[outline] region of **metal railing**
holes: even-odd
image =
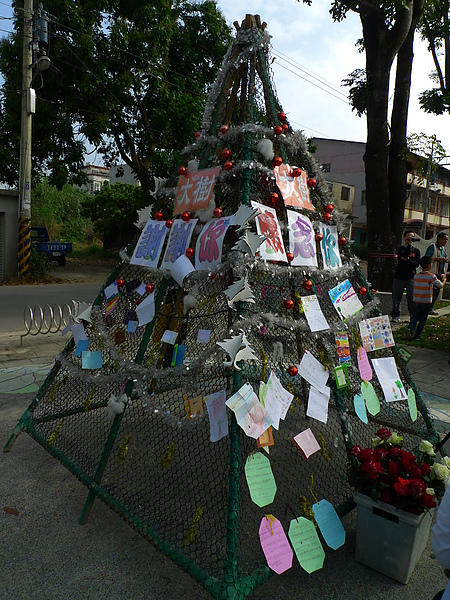
[[[28,304],[24,309],[24,325],[27,333],[20,335],[20,346],[22,346],[22,339],[28,335],[34,336],[41,334],[56,333],[60,331],[70,323],[74,315],[76,308],[76,302],[72,301],[72,305],[66,304],[62,306],[55,304],[51,306],[47,303],[43,308],[37,304],[33,309]]]

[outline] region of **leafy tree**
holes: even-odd
[[[92,220],[94,224],[94,229],[103,239],[105,249],[118,248],[128,243],[138,231],[133,224],[137,219],[137,210],[143,208],[148,205],[148,199],[141,187],[127,184],[117,183],[111,186],[106,182],[100,190],[95,192],[93,196],[86,196],[83,202],[82,214]]]
[[[46,0],[45,8],[51,16],[49,53],[53,66],[43,75],[44,85],[37,88],[38,113],[34,119],[33,150],[38,171],[50,170],[50,182],[61,185],[71,173],[78,173],[80,163],[74,158],[86,138],[102,155],[109,166],[123,161],[133,169],[145,192],[151,189],[152,176],[158,169],[158,175],[165,175],[177,160],[179,152],[193,135],[200,121],[205,99],[206,86],[212,82],[231,39],[230,31],[213,0],[194,3],[184,0],[105,0],[70,2],[59,0]],[[20,89],[21,26],[19,21],[15,34],[0,46],[0,69],[4,76],[8,89]],[[16,96],[7,94],[2,100],[7,117],[3,132],[17,143],[19,126],[13,104],[19,106]],[[18,173],[13,168],[10,178]]]

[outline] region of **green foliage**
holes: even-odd
[[[351,249],[354,255],[361,259],[362,260],[367,260],[368,248],[366,244],[352,244]]]
[[[352,106],[352,111],[355,111],[359,117],[363,116],[367,111],[367,99],[368,89],[365,69],[357,69],[349,74],[348,78],[342,81],[342,85],[349,88],[349,99]]]
[[[409,340],[407,333],[407,326],[403,327],[393,332],[394,338],[397,344],[403,344],[436,350],[443,352],[450,352],[450,315],[447,315],[434,318],[430,317],[428,318],[420,340]]]
[[[45,255],[39,254],[32,246],[30,254],[29,268],[30,272],[30,276],[32,280],[37,280],[44,279],[48,276],[50,264]]]
[[[87,192],[67,184],[63,186],[62,190],[58,190],[56,186],[52,186],[47,179],[43,179],[32,187],[32,226],[42,226],[47,228],[50,239],[71,242],[92,240],[93,234],[93,226],[90,219],[82,215],[82,203],[88,196]]]

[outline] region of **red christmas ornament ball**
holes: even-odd
[[[125,281],[124,280],[120,278],[121,279],[117,279],[116,283],[118,288],[120,288],[124,286],[125,285]]]
[[[301,176],[302,171],[301,170],[299,167],[293,167],[292,172],[293,177],[297,177]]]
[[[154,216],[157,221],[161,221],[163,219],[163,215],[162,212],[158,211],[159,212],[156,212]]]
[[[229,171],[233,168],[233,164],[232,161],[226,161],[224,164],[223,168],[227,171]]]
[[[365,296],[367,293],[367,288],[363,286],[359,288],[359,294],[363,296]]]
[[[284,121],[286,119],[286,115],[285,112],[281,111],[279,112],[278,113],[278,118],[280,121]]]
[[[315,178],[309,178],[307,181],[308,186],[312,188],[314,188],[316,186],[317,182]]]
[[[199,139],[200,135],[201,135],[199,131],[198,130],[195,134],[195,139]]]
[[[285,122],[282,126],[284,134],[285,133],[289,130],[289,125],[286,123]]]
[[[323,234],[321,233],[316,233],[315,235],[315,239],[317,242],[321,242],[323,238]]]
[[[190,220],[190,216],[188,212],[184,212],[181,214],[181,218],[184,222],[188,222]]]
[[[289,310],[293,309],[294,305],[294,303],[292,299],[286,299],[284,302],[284,304],[285,308]]]
[[[313,284],[311,280],[308,279],[304,281],[303,286],[305,290],[309,291],[313,288]]]
[[[277,167],[281,166],[283,161],[282,157],[278,156],[274,158],[272,163],[273,167]]]
[[[167,228],[171,228],[173,224],[173,222],[170,218],[169,220],[166,220],[165,224]]]
[[[187,172],[187,170],[185,166],[181,166],[180,168],[179,166],[178,172],[180,176],[186,176]]]
[[[283,133],[283,129],[282,127],[278,125],[279,126],[275,126],[273,130],[275,135],[277,136]]]
[[[327,212],[326,211],[323,215],[323,219],[325,222],[329,222],[331,219],[331,214]]]
[[[272,205],[275,206],[278,202],[279,197],[277,193],[276,192],[272,192],[269,196],[269,200]]]
[[[287,252],[286,255],[288,262],[291,263],[294,259],[294,254],[291,252]]]
[[[155,288],[153,284],[147,284],[145,287],[145,291],[149,294],[153,293],[155,289]]]
[[[228,132],[229,128],[228,126],[224,124],[225,125],[221,125],[220,130],[221,133],[224,134]]]
[[[325,206],[325,212],[332,213],[333,209],[334,209],[334,205],[330,203]]]
[[[338,244],[341,246],[345,245],[346,241],[346,237],[344,236],[339,236],[338,240]]]
[[[290,365],[287,370],[288,374],[292,377],[295,377],[298,373],[298,368],[294,365]]]
[[[186,257],[189,258],[189,259],[193,257],[195,252],[193,248],[189,247],[188,247],[185,252]]]
[[[229,159],[231,155],[231,151],[228,149],[224,149],[222,153],[222,155],[223,159],[227,160]]]
[[[223,212],[222,208],[218,207],[214,209],[213,213],[214,217],[219,218],[221,218],[223,213]]]

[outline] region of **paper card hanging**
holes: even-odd
[[[260,247],[260,258],[266,260],[288,262],[283,242],[281,231],[276,214],[276,210],[258,203],[251,201],[252,207],[260,209],[255,220],[258,234],[264,236],[265,240]]]
[[[320,231],[322,235],[321,246],[321,250],[323,262],[323,268],[329,270],[337,269],[342,266],[342,264],[338,248],[338,238],[337,229],[335,226],[331,226],[320,223]]]
[[[394,357],[385,357],[387,358],[372,359],[372,363],[374,367],[376,374],[384,393],[385,400],[388,402],[398,401],[407,399],[407,394],[399,375]]]
[[[405,364],[409,362],[413,356],[413,354],[403,346],[397,345],[397,351],[399,355],[405,363]]]
[[[309,427],[292,438],[294,442],[301,451],[303,455],[306,459],[314,453],[320,450],[320,445]]]
[[[363,381],[361,384],[361,393],[365,401],[368,412],[373,416],[374,416],[380,412],[381,408],[380,402],[374,389],[371,383]]]
[[[348,334],[344,332],[335,332],[335,340],[337,348],[338,358],[340,364],[347,364],[351,363],[351,356],[349,342]]]
[[[321,309],[319,301],[316,295],[302,296],[301,300],[305,316],[311,331],[312,332],[322,331],[330,329],[328,323]]]
[[[357,362],[359,371],[361,378],[365,381],[371,381],[373,374],[367,354],[365,348],[359,347],[357,351]]]
[[[274,167],[275,178],[279,189],[283,198],[285,206],[291,206],[297,208],[311,210],[315,210],[310,198],[306,172],[302,170],[298,177],[294,177],[292,173],[293,168],[287,164],[283,164],[278,167]]]
[[[170,345],[174,345],[176,341],[177,335],[178,337],[178,332],[169,330],[165,330],[161,338],[161,341],[170,344]]]
[[[327,424],[328,408],[330,397],[330,388],[326,386],[324,391],[320,391],[312,386],[310,386],[307,410],[306,415]]]
[[[417,419],[418,414],[416,400],[414,390],[411,388],[409,388],[408,393],[408,406],[411,418],[414,423]]]
[[[343,364],[335,367],[334,372],[335,380],[337,388],[340,389],[346,387],[350,385],[347,369],[347,365]]]
[[[367,424],[368,420],[364,398],[361,394],[356,394],[353,401],[354,403],[355,412],[358,417],[363,423]]]
[[[110,297],[107,301],[106,307],[105,310],[105,316],[106,316],[110,315],[112,311],[116,308],[117,303],[119,299],[119,294],[115,294],[117,295]]]
[[[173,222],[170,232],[163,260],[161,264],[161,269],[170,269],[172,264],[183,255],[188,247],[197,221],[197,219],[191,219],[186,222],[181,219],[176,219]]]
[[[361,341],[364,348],[368,352],[383,348],[391,347],[395,345],[395,343],[391,329],[388,315],[380,316],[363,320],[358,323],[361,336]]]
[[[145,226],[141,234],[130,262],[132,264],[150,268],[151,267],[156,268],[160,259],[164,243],[168,230],[164,221],[149,220]]]
[[[329,296],[333,304],[341,319],[344,320],[350,317],[362,309],[363,307],[356,293],[349,280],[347,279],[328,291]]]
[[[153,320],[155,316],[155,311],[154,296],[155,292],[151,292],[136,308],[136,312],[139,323],[139,327],[145,325]]]
[[[75,349],[74,356],[82,356],[82,352],[87,351],[89,346],[89,340],[85,339],[81,339],[77,344]]]
[[[118,291],[117,282],[115,281],[103,290],[106,301],[112,297],[117,295],[119,290]]]
[[[325,499],[323,499],[313,505],[314,516],[319,527],[321,533],[327,545],[331,548],[335,550],[342,546],[345,542],[346,534],[338,515],[332,504]]]
[[[287,210],[289,235],[289,248],[295,257],[291,263],[292,266],[310,266],[317,267],[315,232],[309,219],[306,215],[302,215],[294,211]]]
[[[292,567],[293,552],[280,521],[271,515],[267,515],[262,518],[259,529],[259,534],[261,545],[269,567],[277,574],[281,574]]]
[[[103,361],[102,358],[102,350],[96,351],[82,351],[82,369],[87,369],[92,370],[102,368]]]
[[[221,391],[211,394],[205,397],[204,400],[208,412],[210,424],[210,438],[211,442],[216,442],[228,435],[228,419],[225,402],[226,402],[226,394],[225,390],[221,390]]]
[[[315,358],[309,351],[305,350],[303,357],[299,365],[299,375],[302,377],[312,385],[323,392],[329,377],[329,372],[320,361]]]
[[[251,498],[254,503],[261,508],[270,504],[274,501],[275,496],[277,489],[270,462],[268,458],[259,452],[248,456],[244,469]]]
[[[185,212],[195,211],[199,209],[203,209],[208,207],[220,169],[220,167],[215,167],[210,169],[201,170],[189,173],[185,176],[180,176],[178,183],[174,211],[175,215]]]
[[[316,530],[314,523],[304,517],[300,517],[291,521],[288,532],[289,538],[301,567],[309,574],[322,568],[325,557],[325,553]]]
[[[188,419],[191,420],[198,418],[201,415],[203,415],[203,402],[202,397],[203,396],[199,395],[191,399],[188,399],[186,403],[186,410]]]
[[[274,445],[272,426],[270,426],[257,440],[257,448],[266,448]]]
[[[232,216],[228,217],[216,219],[216,218],[207,221],[198,237],[195,250],[195,269],[199,271],[204,270],[210,270],[221,263],[222,255],[222,246],[226,232],[232,220]]]
[[[209,330],[199,329],[198,332],[197,337],[197,341],[198,343],[207,344],[209,343],[210,335],[211,331]]]

